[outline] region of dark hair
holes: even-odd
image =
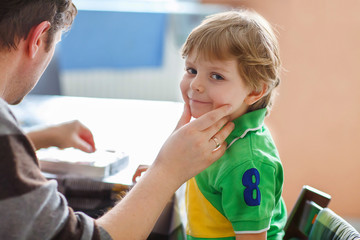
[[[16,49],[18,44],[21,39],[26,39],[31,29],[37,25],[44,21],[49,21],[51,25],[50,29],[48,30],[47,43],[47,48],[49,49],[54,37],[54,34],[59,30],[65,30],[69,29],[77,13],[77,9],[71,0],[7,0],[0,2],[0,50],[7,49],[11,52],[11,49]]]

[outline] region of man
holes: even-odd
[[[191,116],[189,108],[185,105],[184,112],[178,124],[177,128],[164,144],[153,164],[136,185],[122,201],[102,217],[95,220],[82,213],[75,213],[68,207],[65,199],[57,190],[56,181],[47,181],[40,172],[33,145],[19,128],[15,119],[7,105],[19,103],[34,86],[44,71],[53,55],[56,43],[60,41],[62,32],[70,27],[77,11],[71,0],[8,0],[0,2],[0,187],[0,211],[3,217],[0,224],[0,239],[146,239],[167,201],[181,184],[207,167],[224,153],[226,146],[223,142],[233,129],[233,124],[228,122],[226,115],[231,111],[231,106],[223,106],[189,123]]]

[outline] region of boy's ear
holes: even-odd
[[[255,90],[249,93],[247,97],[245,98],[244,102],[249,106],[253,104],[262,98],[267,91],[268,87],[265,83],[264,83],[261,90],[259,91],[255,91]]]
[[[49,21],[44,21],[39,24],[35,26],[31,29],[27,38],[28,45],[28,49],[29,57],[33,59],[35,57],[39,50],[42,46],[42,44],[45,44],[47,39],[47,32],[51,25]]]

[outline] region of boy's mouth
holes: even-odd
[[[211,102],[205,101],[200,100],[192,98],[189,98],[190,105],[191,104],[211,104]]]

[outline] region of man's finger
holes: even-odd
[[[209,140],[211,143],[209,144],[214,146],[214,150],[217,151],[218,145],[223,146],[226,139],[233,130],[235,126],[233,122],[230,122],[226,124],[220,131],[216,132],[216,134],[212,136]]]
[[[224,117],[218,121],[209,127],[209,128],[203,131],[207,133],[209,138],[213,137],[214,135],[218,133],[223,126],[229,122],[229,117]]]
[[[223,143],[217,150],[212,152],[211,162],[213,163],[214,162],[220,158],[225,153],[226,149],[227,148],[226,143]]]
[[[90,153],[94,152],[95,150],[90,144],[85,141],[82,140],[84,139],[78,138],[75,139],[74,148],[76,148],[85,152]]]
[[[95,145],[94,138],[91,132],[88,128],[83,125],[81,125],[80,128],[81,128],[79,133],[79,137],[89,144],[94,150],[96,149]]]
[[[184,109],[182,115],[179,120],[177,125],[175,129],[176,130],[180,128],[186,124],[191,120],[191,114],[189,105],[185,103],[184,105]]]
[[[230,114],[232,108],[231,105],[224,105],[203,115],[197,119],[192,122],[193,126],[198,130],[202,131],[208,128],[224,117]]]

